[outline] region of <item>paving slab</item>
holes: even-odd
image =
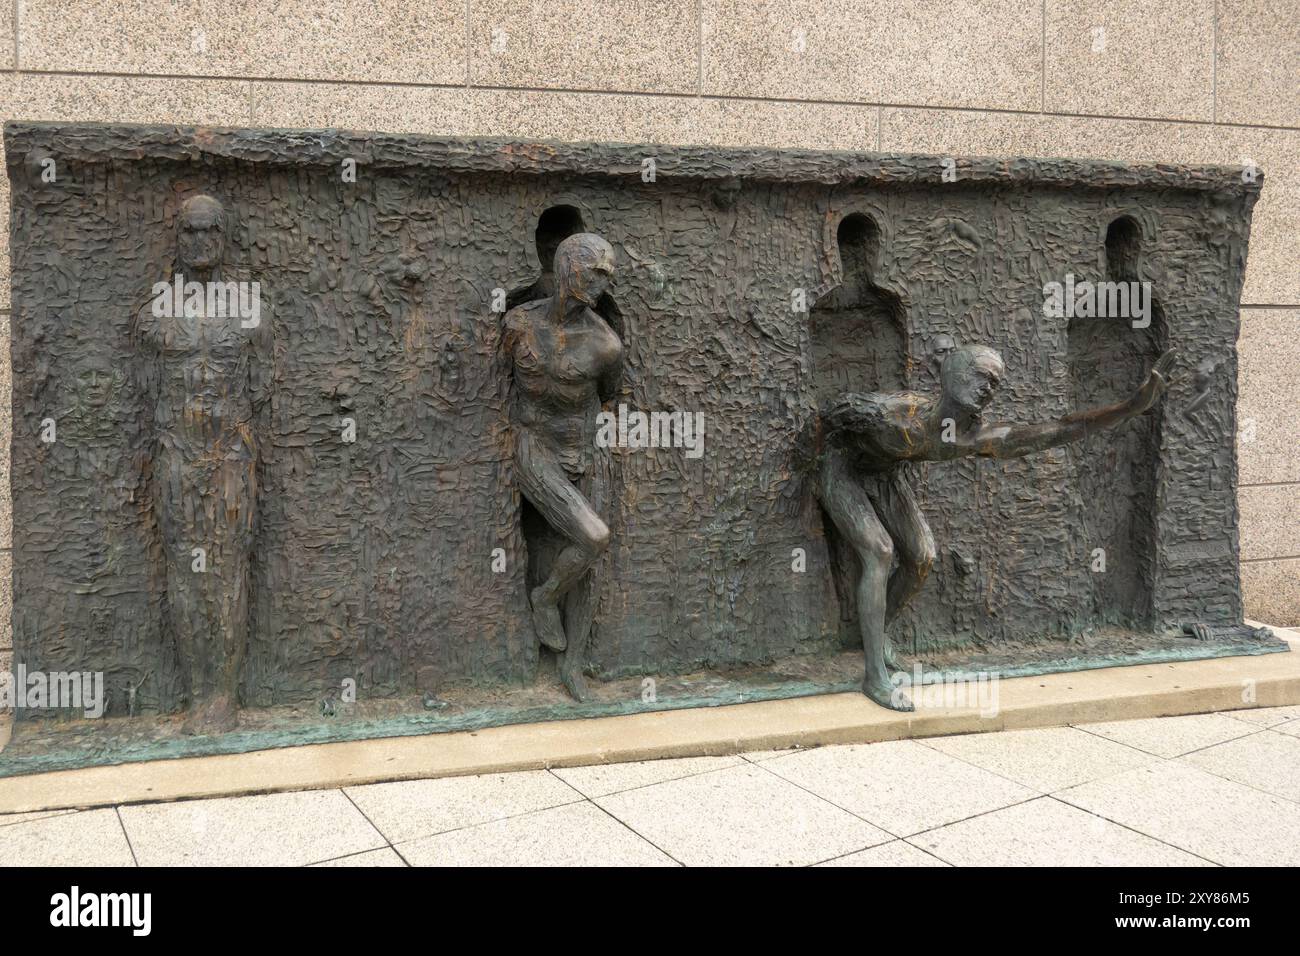
[[[1229,713],[1228,716],[1264,727],[1271,727],[1291,721],[1300,719],[1300,706],[1292,706],[1288,707],[1275,707],[1236,711]]]
[[[135,861],[116,811],[108,808],[67,815],[58,815],[0,828],[0,859],[5,867],[39,867],[62,866],[95,867],[134,867]]]
[[[1166,761],[1059,792],[1055,798],[1222,865],[1300,866],[1300,804],[1230,781],[1178,761]]]
[[[342,792],[329,790],[120,807],[123,824],[141,866],[298,866],[341,857],[351,853],[384,847],[388,843]]]
[[[759,766],[897,836],[901,837],[1033,798],[1039,794],[1010,780],[909,740],[884,743],[819,749],[766,761]]]
[[[78,811],[66,809],[62,810],[41,811],[28,813],[6,814],[0,814],[0,827],[3,827],[49,817],[70,814]]]
[[[596,799],[596,804],[683,864],[695,866],[805,866],[891,840],[891,835],[762,769],[749,764],[661,783]]]
[[[551,772],[587,797],[604,796],[653,784],[744,764],[745,760],[739,755],[723,757],[684,758],[572,768],[559,768]]]
[[[528,772],[398,782],[346,788],[345,792],[367,818],[394,844],[450,830],[458,829],[581,800],[583,795],[545,770]]]
[[[949,867],[949,864],[903,840],[896,840],[891,842],[843,856],[816,865],[821,867]]]
[[[1073,728],[1043,728],[996,733],[925,739],[922,744],[1041,792],[1047,793],[1148,764],[1160,758]]]
[[[540,811],[399,844],[396,849],[411,866],[676,866],[672,859],[591,803],[583,802]]]
[[[1258,732],[1259,728],[1225,714],[1210,713],[1184,716],[1077,725],[1080,729],[1162,758],[1172,758],[1230,740]]]
[[[1274,732],[1294,736],[1300,736],[1300,720],[1292,720],[1269,728]]]
[[[909,841],[952,864],[959,866],[1174,866],[1185,867],[1214,865],[1196,856],[1047,796],[913,836]]]
[[[1300,737],[1266,730],[1247,737],[1234,740],[1180,757],[1179,761],[1224,778],[1300,803]]]

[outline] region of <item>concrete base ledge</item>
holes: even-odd
[[[854,693],[705,708],[505,726],[478,731],[324,744],[238,754],[107,766],[0,779],[0,813],[242,795],[403,780],[839,744],[859,743],[1300,704],[1300,632],[1273,628],[1291,647],[1292,653],[1122,667],[999,681],[996,713],[982,715],[977,707],[920,708],[912,714],[889,711]]]

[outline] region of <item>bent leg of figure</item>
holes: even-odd
[[[521,491],[547,522],[569,542],[557,555],[548,578],[532,590],[530,597],[535,628],[541,643],[557,651],[566,649],[567,641],[560,611],[560,600],[577,584],[608,546],[609,532],[607,527],[556,461],[534,442],[523,436],[517,445],[516,464]]]
[[[899,562],[889,581],[885,624],[890,624],[922,587],[936,561],[936,548],[932,532],[917,502],[911,485],[902,474],[895,472],[877,486],[870,494],[878,515],[893,541]]]
[[[575,699],[584,700],[588,697],[584,675],[589,640],[599,594],[597,583],[597,573],[601,566],[598,561],[584,574],[566,596],[564,604],[564,620],[567,645],[559,660],[559,672],[563,683]],[[609,507],[611,475],[611,463],[608,450],[597,449],[593,472],[587,488],[587,499],[594,512],[603,519]]]
[[[893,555],[893,545],[870,500],[840,452],[833,450],[826,455],[819,478],[819,499],[839,532],[856,551],[863,569],[858,585],[858,611],[866,665],[863,692],[874,701],[895,710],[912,710],[911,702],[892,686],[886,664],[886,638],[885,621],[888,579]]]

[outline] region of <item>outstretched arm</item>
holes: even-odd
[[[981,429],[976,438],[976,454],[987,457],[1000,458],[1020,457],[1082,439],[1090,434],[1116,426],[1150,409],[1159,399],[1167,387],[1176,356],[1174,350],[1168,350],[1158,359],[1144,384],[1127,400],[1117,404],[1073,413],[1054,422],[1032,425],[989,425]]]

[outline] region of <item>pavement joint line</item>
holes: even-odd
[[[585,796],[578,799],[565,802],[504,815],[490,819],[420,834],[389,844],[395,850],[400,846],[442,835],[474,829],[563,807],[570,807],[585,802],[590,802]]]
[[[894,837],[890,839],[849,850],[805,865],[807,868],[815,867],[859,853],[879,847],[889,845],[896,842],[905,842],[900,838]]]
[[[386,843],[388,848],[393,849],[393,843],[386,833],[371,819],[353,799],[344,787],[340,787],[336,789],[356,810],[359,814],[381,837]],[[318,862],[328,862],[327,860],[323,860]],[[357,851],[360,852],[373,852],[371,851]]]
[[[1054,794],[1050,794],[1049,797],[1059,803],[1103,820],[1116,826],[1193,856],[1217,867],[1223,865],[1212,859],[1190,849],[1171,842],[1165,839],[1139,829],[1132,825],[1106,816],[1093,810],[1078,806],[1058,797]]]
[[[597,795],[586,794],[570,783],[555,773],[555,769],[584,769],[600,766],[617,766],[633,763],[654,762],[652,761],[627,761],[618,763],[588,765],[586,768],[547,768],[550,773],[583,796],[586,800],[592,800],[619,795],[632,792],[650,787],[686,779],[725,771],[752,764],[752,762],[697,771],[618,790]],[[688,757],[679,759],[705,759]]]
[[[555,773],[553,767],[547,767],[543,770],[546,774],[555,779],[579,796],[582,800],[590,800],[591,797],[572,784]]]
[[[588,797],[586,801],[608,816],[618,824],[630,832],[638,839],[653,847],[680,867],[686,868],[687,864],[678,859],[665,849],[637,830],[628,822],[619,817],[592,798]]]
[[[301,865],[304,867],[312,867],[319,866],[323,864],[358,856],[368,853],[380,852],[384,847],[357,851],[330,858],[323,860],[315,861]],[[387,849],[394,849],[390,843]]]
[[[114,812],[129,850],[132,857],[134,866],[139,867],[140,865],[137,857],[128,831],[124,821],[121,816],[120,807],[114,807]]]
[[[1246,733],[1171,756],[1167,756],[1149,751],[1135,745],[1117,741],[1103,734],[1075,725],[1069,726],[1098,738],[1115,743],[1119,743],[1141,753],[1167,761],[1212,748],[1221,744],[1251,736],[1267,728],[1255,727],[1255,729]],[[1135,718],[1138,719],[1168,719],[1176,717],[1203,716],[1223,712],[1207,712],[1195,714],[1169,715],[1164,717],[1152,718]],[[1107,721],[1098,723],[1121,723],[1129,721],[1121,720],[1119,721]],[[1237,721],[1247,726],[1253,726],[1247,721]]]
[[[949,867],[958,868],[959,865],[943,857],[936,852],[932,850],[914,843],[911,838],[901,838],[901,841],[917,850],[930,856]]]
[[[1004,810],[1019,806],[1049,797],[1050,795],[1031,790],[1031,797],[973,813],[968,816],[929,827],[903,835],[899,838],[908,840],[964,822],[997,813]]]
[[[826,803],[854,817],[887,834],[893,839],[902,839],[900,835],[882,825],[871,820],[852,810],[840,805],[824,795],[816,792],[803,785],[777,774],[772,770],[762,765],[771,761],[764,761],[754,765],[787,784],[805,792]],[[859,746],[850,744],[841,746]]]
[[[917,738],[916,742],[933,750],[976,768],[1003,778],[1012,783],[1045,796],[1051,796],[1059,792],[1119,775],[1138,768],[1130,768],[1108,771],[1080,782],[1066,785],[1055,790],[1043,790],[994,770],[953,754],[949,754],[932,746],[930,741],[943,738]],[[1098,734],[1092,734],[1072,724],[1058,729],[1069,729],[1079,731],[1088,735],[1120,746],[1151,759],[1157,763],[1168,762],[1172,759],[1151,753]],[[1058,728],[1014,728],[1010,730],[997,731],[993,733],[1014,733],[1021,730],[1054,729]]]
[[[1202,854],[1139,829],[1132,825],[1114,819],[1096,811],[1070,802],[1061,795],[1052,794],[1048,797],[1072,808],[1092,815],[1122,828],[1138,834],[1203,860],[1217,867],[1222,867],[1226,865]],[[1069,791],[1060,791],[1062,795]]]
[[[1000,807],[974,814],[968,817],[935,826],[901,838],[907,842],[961,823],[998,813],[1004,810],[1034,802],[1041,799],[1049,799],[1114,825],[1218,866],[1219,864],[1188,849],[1140,830],[1090,809],[1081,807],[1059,798],[1054,793],[1037,793],[1034,797]],[[931,851],[926,851],[952,866],[960,865]],[[1086,781],[1073,786],[1082,786],[1094,781]],[[916,846],[924,851],[924,847]]]
[[[1294,797],[1290,797],[1267,790],[1250,783],[1225,776],[1213,770],[1191,763],[1180,764],[1230,783],[1250,789],[1270,797],[1300,804],[1300,794]],[[1188,753],[1173,758],[1169,758],[1166,762],[1172,763],[1183,759]],[[1244,736],[1221,742],[1227,744],[1246,739]],[[1199,753],[1214,747],[1207,747],[1189,753]],[[1272,728],[1263,728],[1261,732],[1270,732]],[[1290,737],[1285,734],[1277,734],[1282,737]],[[1256,736],[1252,734],[1246,736]]]
[[[1059,798],[1053,794],[1049,794],[1049,798],[1068,807],[1088,814],[1121,828],[1209,863],[1214,866],[1219,867],[1224,865],[1212,859],[1194,851],[1139,829],[1129,824],[1113,819],[1093,810],[1081,807]]]

